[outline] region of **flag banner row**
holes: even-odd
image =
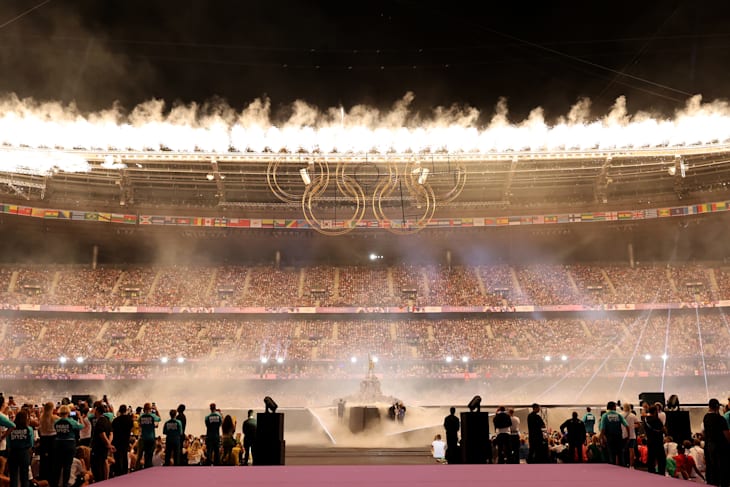
[[[304,219],[246,218],[239,218],[219,216],[175,216],[54,209],[39,208],[20,205],[0,203],[0,213],[50,220],[83,221],[129,225],[174,226],[220,228],[309,230],[313,227]],[[659,218],[678,217],[725,212],[730,208],[730,200],[690,205],[648,209],[533,215],[448,218],[434,218],[427,223],[426,228],[463,228],[538,225],[650,220]],[[368,229],[389,228],[411,228],[416,226],[415,220],[391,221],[363,220],[359,222],[336,220],[321,220],[320,225],[325,229],[348,228]]]

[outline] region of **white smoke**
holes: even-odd
[[[451,153],[473,153],[608,150],[717,144],[730,140],[730,106],[724,101],[704,102],[699,95],[693,97],[671,117],[661,117],[645,112],[631,113],[624,97],[618,98],[609,112],[602,117],[591,114],[591,100],[581,98],[567,113],[553,122],[546,120],[543,109],[537,106],[523,121],[510,121],[507,100],[500,98],[492,114],[484,114],[474,107],[464,106],[437,107],[428,113],[417,113],[410,108],[415,94],[408,92],[385,111],[367,105],[356,105],[347,110],[340,107],[320,109],[302,101],[293,102],[283,117],[273,115],[270,99],[256,99],[239,112],[222,101],[171,105],[159,99],[148,100],[127,112],[117,104],[99,112],[83,113],[75,105],[22,99],[11,93],[0,99],[0,169],[7,171],[43,173],[53,169],[68,171],[89,171],[89,164],[72,151],[80,149],[104,152],[125,151],[168,150],[199,153],[307,151],[347,153],[394,153],[447,151]],[[123,159],[105,163],[112,168],[124,168]],[[30,155],[28,149],[43,151]]]

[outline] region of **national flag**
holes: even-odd
[[[325,220],[321,221],[321,228],[326,229],[332,229],[333,227],[333,222],[330,220]]]
[[[612,211],[610,212],[606,212],[606,220],[611,221],[616,221],[618,218],[618,214],[616,211]]]
[[[367,222],[369,228],[377,228],[380,226],[378,221],[376,220],[370,220]]]
[[[113,213],[111,216],[111,222],[114,223],[123,223],[124,221],[124,216],[123,214],[119,214]]]
[[[528,225],[533,223],[533,217],[531,216],[523,216],[518,218],[516,217],[510,217],[510,225]]]
[[[668,208],[660,208],[658,211],[658,217],[662,218],[665,217],[670,217],[671,215],[671,210]]]
[[[633,213],[630,211],[619,211],[618,214],[618,220],[631,220],[633,217]]]
[[[59,215],[59,211],[57,210],[53,210],[49,209],[44,211],[44,218],[51,219],[57,219]]]
[[[580,222],[581,220],[581,215],[579,214],[569,214],[568,219],[569,217],[569,222]]]
[[[462,222],[461,219],[451,219],[450,222],[450,226],[455,227],[460,227]]]
[[[262,220],[260,219],[251,219],[251,220],[250,224],[251,228],[261,228],[262,226]]]
[[[711,204],[712,211],[726,211],[727,209],[727,203],[725,202],[717,202]]]
[[[461,224],[462,227],[472,227],[473,225],[473,219],[471,218],[463,218]]]
[[[71,214],[71,219],[74,220],[85,220],[86,218],[86,213],[82,211],[72,211]]]
[[[701,213],[705,213],[710,211],[710,205],[706,204],[698,204],[700,205],[695,205],[695,212],[699,214]]]
[[[567,214],[561,214],[557,216],[557,219],[558,223],[569,223],[571,220],[571,215]]]
[[[644,217],[647,219],[654,219],[658,217],[658,213],[657,209],[653,208],[655,209],[648,209],[644,210]]]
[[[215,227],[226,227],[227,223],[227,218],[223,217],[216,217],[214,223]]]
[[[192,217],[191,224],[193,226],[203,226],[203,218],[201,217],[194,217],[193,219]]]
[[[58,210],[58,218],[61,219],[71,219],[71,211],[69,210]]]
[[[286,228],[286,220],[282,219],[275,219],[274,222],[274,228]]]
[[[46,210],[37,208],[32,208],[31,210],[31,214],[30,216],[37,218],[44,218]]]
[[[636,220],[641,220],[645,219],[645,217],[644,210],[637,210],[633,211],[633,219]]]
[[[203,226],[207,227],[211,227],[214,226],[214,219],[209,217],[205,217],[207,218],[203,218],[202,225]]]
[[[495,226],[496,224],[496,220],[493,218],[484,218],[485,226]]]
[[[451,220],[445,219],[437,219],[438,226],[443,227],[448,226],[452,226],[451,224]],[[414,223],[410,220],[405,221],[407,222],[400,222],[402,223],[406,223],[402,226],[406,227],[409,227],[414,225]]]
[[[548,216],[544,216],[544,223],[547,224],[551,224],[558,223],[558,217],[555,215],[552,215]]]
[[[357,229],[358,228],[367,228],[369,222],[368,222],[364,220],[359,220],[356,224]],[[296,220],[291,221],[287,219],[287,228],[296,228]],[[291,226],[292,222],[294,223],[294,226]]]
[[[498,217],[496,220],[497,225],[509,225],[510,220],[509,219],[508,217]]]
[[[274,223],[273,219],[262,219],[262,228],[272,228],[274,227]]]
[[[473,226],[477,227],[481,227],[485,226],[485,220],[483,217],[479,217],[477,218],[473,218]]]
[[[17,214],[18,212],[18,206],[16,205],[5,205],[6,213],[13,214]]]
[[[111,221],[112,214],[110,213],[100,213],[102,212],[98,213],[98,221],[109,222]]]
[[[98,221],[99,219],[99,214],[95,212],[86,212],[84,215],[85,220],[88,221]]]
[[[151,219],[153,225],[165,225],[165,217],[161,216],[152,216]]]
[[[542,215],[532,216],[532,223],[535,224],[544,224],[545,222],[545,217]]]
[[[177,217],[175,221],[176,225],[185,226],[190,226],[191,222],[191,218],[189,217]]]
[[[139,223],[142,225],[148,225],[152,224],[152,217],[148,215],[140,215],[140,219]]]
[[[137,216],[135,215],[125,214],[124,217],[124,223],[129,224],[136,224],[137,222]]]
[[[677,216],[686,215],[687,213],[687,207],[675,207],[670,209],[670,212],[671,216]]]

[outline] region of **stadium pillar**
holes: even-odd
[[[451,270],[452,254],[450,250],[446,250],[446,259],[447,267],[450,271]]]
[[[630,267],[633,269],[635,266],[634,252],[633,243],[628,243],[627,247],[629,260]]]
[[[278,270],[280,268],[281,258],[281,254],[279,250],[277,250],[275,254],[275,266]]]
[[[95,244],[92,248],[92,270],[96,270],[98,261],[99,246]]]

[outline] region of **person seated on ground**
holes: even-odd
[[[600,446],[600,441],[599,436],[595,435],[591,437],[591,442],[587,449],[586,456],[589,463],[604,463],[604,458],[602,450]]]
[[[441,435],[437,434],[431,444],[431,453],[433,457],[437,462],[441,463],[445,463],[446,444],[442,439]]]
[[[678,445],[677,449],[678,453],[675,457],[673,457],[676,467],[675,473],[673,476],[677,478],[681,478],[687,480],[691,479],[695,473],[704,481],[705,479],[701,472],[699,471],[693,458],[685,454],[685,449],[683,445]]]
[[[72,463],[69,484],[72,487],[81,487],[87,485],[91,479],[91,473],[86,467],[84,460],[85,453],[83,449],[85,447],[77,447],[74,458]]]

